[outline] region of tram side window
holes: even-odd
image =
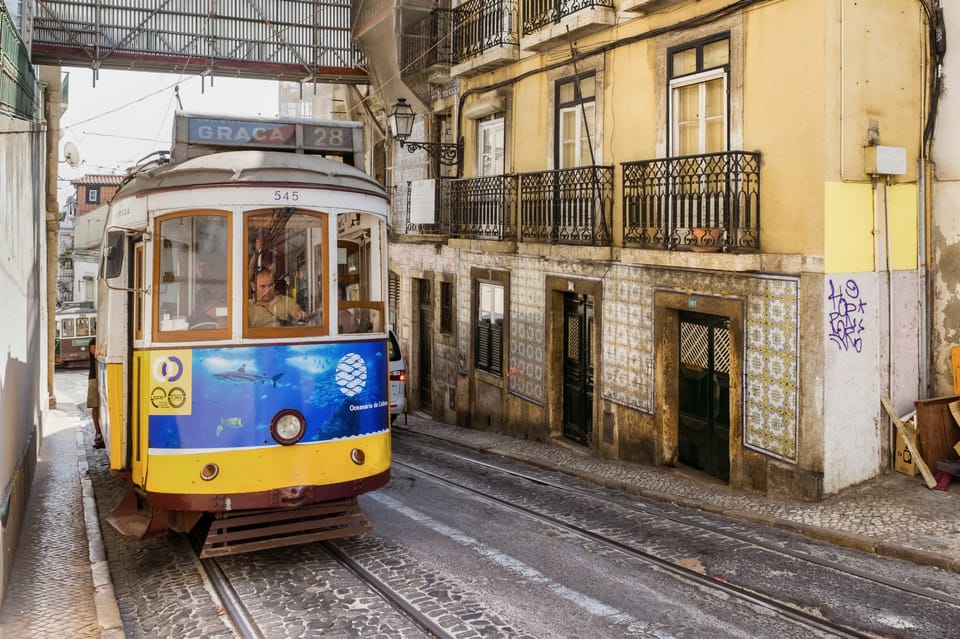
[[[324,325],[323,304],[327,225],[327,216],[300,211],[286,207],[251,213],[247,215],[245,233],[247,237],[249,293],[247,316],[247,328],[256,329],[299,326],[319,327]]]
[[[67,319],[62,319],[62,337],[66,338],[70,338],[75,337],[75,328],[74,319],[71,318]]]
[[[338,256],[338,328],[340,333],[356,333],[381,332],[386,330],[385,291],[381,264],[384,254],[384,226],[376,216],[355,212],[338,215]]]
[[[88,318],[84,317],[80,317],[76,319],[76,335],[79,337],[84,337],[92,335],[89,330],[89,322]]]
[[[229,325],[228,269],[229,263],[229,244],[228,219],[225,214],[193,214],[164,219],[159,223],[158,292],[158,327],[160,332],[221,329]]]

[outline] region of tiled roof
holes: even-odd
[[[72,180],[71,184],[76,185],[120,185],[125,176],[121,175],[105,174],[89,174],[80,178]]]

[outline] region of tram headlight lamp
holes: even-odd
[[[355,448],[350,451],[350,457],[353,462],[358,465],[363,465],[365,461],[365,452],[361,449]]]
[[[305,418],[300,412],[293,409],[285,409],[278,412],[271,421],[270,432],[273,438],[282,445],[292,445],[297,443],[304,435],[306,426]]]

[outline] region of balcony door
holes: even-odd
[[[504,171],[504,118],[502,112],[488,116],[478,122],[478,159],[477,164],[479,177],[503,175]]]

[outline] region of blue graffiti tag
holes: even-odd
[[[828,299],[832,305],[832,309],[829,315],[830,331],[829,338],[845,351],[852,349],[858,353],[862,352],[863,342],[860,336],[864,329],[864,314],[866,303],[860,296],[860,291],[857,282],[852,279],[848,279],[841,288],[833,280],[829,280],[830,293]]]

